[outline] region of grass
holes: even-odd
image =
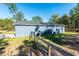
[[[53,42],[46,38],[47,39],[42,39],[47,42],[48,42],[53,45],[57,47],[58,48],[70,53],[71,54],[75,55],[79,55],[79,53],[76,51],[72,49],[69,49],[61,45],[57,44],[54,42]],[[41,36],[40,38],[42,38]]]
[[[4,50],[5,52],[3,52],[5,55],[11,55],[13,53],[13,54],[15,54],[15,55],[19,55],[19,54],[24,53],[24,51],[25,51],[25,53],[27,53],[28,54],[29,53],[29,47],[25,43],[29,41],[29,37],[25,36],[24,37],[15,37],[15,38],[4,38],[4,39],[0,39],[1,41],[0,42],[2,43],[0,44],[0,49],[4,48]],[[3,45],[3,41],[4,43],[8,43],[8,45]],[[26,42],[23,41],[26,41]],[[27,48],[26,47],[27,47]],[[24,50],[25,49],[25,50]],[[27,49],[27,50],[26,49]],[[22,52],[21,52],[22,51]],[[11,52],[12,52],[12,53]],[[2,53],[1,54],[2,54]]]
[[[45,36],[41,36],[46,39],[49,40],[52,42],[53,41],[53,42],[61,45],[62,44],[73,41],[71,39],[64,39],[65,35],[79,34],[74,32],[66,32],[62,34],[52,34],[52,35],[45,35]],[[29,40],[29,37],[26,37],[26,36],[25,37],[15,37],[15,38],[4,38],[4,40],[2,41],[2,44],[3,42],[6,43],[7,42],[10,46],[17,47],[17,46],[25,45],[25,46],[30,46],[28,45],[29,43],[34,43]],[[47,47],[47,45],[44,43],[40,41],[39,43],[42,44],[43,46]],[[8,33],[14,33],[14,32],[8,32]],[[4,47],[4,46],[0,46],[0,48]],[[62,41],[61,39],[63,39]],[[6,33],[6,32],[5,32]],[[1,42],[1,41],[0,42]],[[30,41],[30,42],[29,41]],[[8,46],[7,47],[8,47]]]
[[[0,31],[0,34],[15,34],[15,31]]]
[[[29,38],[25,36],[26,37],[21,37],[9,38],[0,39],[0,44],[7,43],[10,45],[11,45],[11,44],[16,46],[17,45],[23,45],[25,43],[22,41],[27,40],[29,40]],[[5,45],[1,46],[0,47],[0,48],[4,46]]]
[[[54,34],[41,36],[46,39],[46,38],[58,44],[62,44],[60,45],[65,44],[72,42],[70,43],[74,42],[74,40],[69,38],[69,39],[65,37],[69,37],[67,36],[71,37],[71,35],[75,35],[79,34],[79,33],[75,32],[65,32],[61,34]]]
[[[0,39],[0,48],[2,48],[6,46],[7,45],[7,41],[9,40]]]
[[[72,35],[78,35],[79,33],[75,32],[66,32],[62,34],[57,34],[47,35],[41,36],[45,39],[50,40],[50,41],[63,46],[73,50],[78,51],[79,47],[78,49],[79,45],[78,44],[74,45],[77,41],[79,44],[78,38],[76,41],[75,38],[74,39]]]
[[[5,38],[5,40],[12,41],[17,41],[21,42],[19,41],[29,40],[29,38],[25,36],[24,37],[20,37],[10,38]],[[18,44],[18,42],[15,43]]]
[[[62,34],[67,35],[72,35],[79,34],[79,32],[65,32]]]
[[[43,38],[48,39],[58,44],[60,44],[64,42],[60,39],[65,36],[62,34],[52,34],[50,35],[46,35],[42,36]]]

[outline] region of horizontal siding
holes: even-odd
[[[16,34],[16,36],[29,36],[30,32],[35,30],[35,26],[15,26]]]
[[[16,36],[29,36],[30,32],[32,32],[33,31],[34,33],[36,26],[15,26]],[[65,31],[65,27],[63,26],[55,27],[51,26],[53,27],[48,27],[49,28],[53,30],[53,32],[56,32],[57,33],[56,29],[59,29],[59,33],[63,33]],[[42,32],[46,30],[47,29],[47,26],[39,26],[38,32],[39,31],[41,31]]]

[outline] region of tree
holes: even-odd
[[[59,15],[55,14],[56,15],[52,15],[51,18],[52,19],[49,19],[48,23],[61,23],[61,19],[60,21],[61,17]]]
[[[66,28],[66,30],[70,29],[71,21],[69,18],[70,17],[66,14],[65,14],[60,18],[62,18],[61,22],[62,20],[62,24],[64,24]]]
[[[77,3],[77,5],[73,8],[71,9],[69,14],[72,15],[79,14],[79,3]]]
[[[32,21],[38,23],[42,23],[43,21],[41,17],[37,16],[33,16],[32,19]]]
[[[68,25],[69,23],[69,16],[66,14],[65,13],[62,17],[62,22],[64,25]]]
[[[12,19],[10,19],[6,18],[5,20],[4,18],[4,28],[2,29],[7,30],[14,30],[13,22]]]
[[[0,19],[0,31],[4,25],[4,23],[3,19]]]
[[[71,9],[69,14],[70,14],[71,17],[73,22],[74,30],[75,32],[78,28],[79,30],[79,2],[75,7]]]
[[[24,21],[27,21],[27,19],[24,19]]]
[[[13,20],[15,21],[15,16],[17,12],[17,8],[15,3],[5,3],[5,5],[9,8],[10,12],[13,16]]]
[[[21,12],[17,12],[16,17],[16,21],[20,21],[24,20],[24,14]]]
[[[0,19],[0,30],[14,30],[13,22],[12,19],[8,18],[4,19]]]

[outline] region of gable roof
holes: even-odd
[[[44,22],[42,23],[38,23],[30,21],[16,21],[18,22],[14,22],[13,25],[18,26],[34,26],[38,25],[43,26],[63,26],[65,25],[53,23],[48,23]]]

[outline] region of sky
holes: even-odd
[[[55,14],[59,14],[61,16],[67,13],[68,15],[70,10],[71,9],[75,6],[77,5],[74,3],[17,3],[16,5],[18,9],[18,11],[21,11],[24,15],[24,16],[27,20],[31,20],[33,16],[39,16],[44,20],[42,21],[47,22],[51,17],[51,15]],[[9,10],[7,6],[3,4],[0,4],[0,18],[6,18],[10,17],[9,18],[13,16],[11,15]]]

